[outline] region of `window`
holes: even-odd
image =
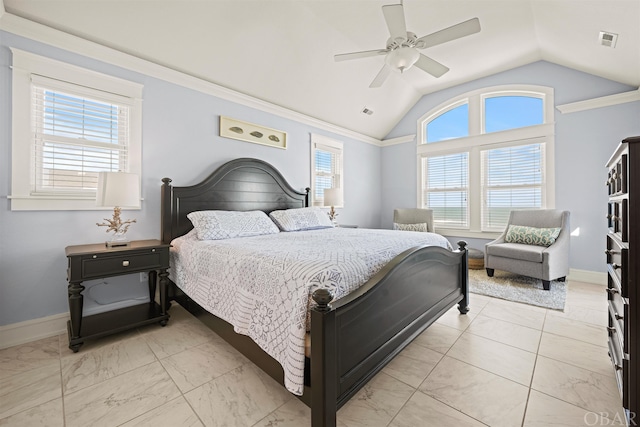
[[[311,168],[312,172],[311,189],[311,206],[316,206],[320,207],[324,206],[324,190],[332,188],[343,188],[343,146],[342,142],[336,141],[317,134],[313,134],[311,139],[312,145]]]
[[[481,151],[482,161],[482,169],[483,224],[487,230],[498,229],[502,230],[508,222],[510,209],[534,209],[543,207],[544,157],[544,143],[538,143],[485,150]]]
[[[468,105],[465,101],[464,105],[456,106],[437,116],[432,120],[428,122],[426,126],[427,136],[426,142],[429,143],[450,139],[464,137],[469,135]]]
[[[142,86],[21,51],[13,49],[13,107],[12,210],[33,210],[94,209],[98,171],[124,171],[140,174],[141,116],[141,94]]]
[[[468,211],[467,207],[468,195],[468,153],[458,153],[449,155],[426,157],[422,158],[423,166],[426,176],[423,187],[425,191],[424,198],[427,206],[434,210],[434,222],[451,227],[468,227]]]
[[[428,113],[418,121],[418,153],[420,173],[418,206],[433,209],[435,225],[442,234],[475,237],[482,237],[485,232],[493,233],[503,231],[511,209],[550,208],[554,206],[553,154],[553,92],[549,88],[529,86],[486,88],[468,93],[451,100]]]
[[[96,190],[98,171],[125,171],[129,170],[127,155],[129,145],[128,140],[129,105],[106,99],[105,94],[96,92],[86,96],[79,94],[76,87],[36,76],[32,76],[33,87],[32,114],[35,131],[33,141],[35,184],[32,194],[72,194],[85,193],[92,196]]]
[[[542,98],[527,96],[491,96],[484,99],[484,128],[486,133],[543,124],[544,122],[543,111],[543,102]]]

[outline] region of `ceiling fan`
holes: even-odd
[[[420,53],[417,49],[423,49],[441,44],[476,33],[481,30],[478,18],[471,19],[419,38],[414,33],[407,31],[404,12],[402,4],[382,6],[384,17],[391,36],[388,40],[385,49],[373,50],[341,54],[333,56],[336,62],[386,54],[385,64],[369,86],[371,88],[380,87],[387,78],[392,70],[403,72],[414,65],[437,78],[449,71],[448,67]]]

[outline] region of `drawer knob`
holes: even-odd
[[[605,250],[605,254],[608,255],[612,255],[617,254],[620,252],[609,249],[606,249],[608,250]]]
[[[618,290],[614,288],[607,288],[606,291],[612,295],[617,294],[618,292]]]
[[[622,370],[624,368],[621,365],[617,364],[615,364],[614,367],[616,371]]]
[[[612,266],[614,269],[618,269],[621,268],[621,265],[616,263],[613,263]]]
[[[612,332],[612,334],[616,332],[616,328],[614,327],[607,327],[607,329],[611,334]]]
[[[128,267],[129,265],[129,261],[127,260],[123,260],[122,262],[122,266],[124,267]]]
[[[616,320],[623,320],[624,318],[624,317],[619,315],[618,313],[614,313],[614,316]]]

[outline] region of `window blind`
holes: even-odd
[[[314,163],[315,167],[314,180],[314,204],[320,206],[324,206],[324,190],[331,188],[339,188],[341,182],[342,164],[341,166],[342,156],[342,150],[332,147],[316,144]]]
[[[545,144],[541,143],[532,144],[485,150],[481,152],[482,172],[482,185],[483,197],[482,224],[483,230],[491,231],[504,230],[508,221],[510,211],[514,209],[538,209],[543,207],[545,178],[544,174]]]
[[[41,77],[35,76],[32,80],[32,100],[31,105],[33,129],[33,144],[32,155],[34,178],[32,194],[66,194],[89,195],[94,193],[97,185],[98,171],[128,171],[129,125],[130,106],[125,103],[126,98],[80,86]]]
[[[469,228],[468,197],[469,175],[468,170],[469,152],[448,155],[427,157],[422,157],[423,183],[423,206],[433,210],[434,216],[434,225],[449,228]]]

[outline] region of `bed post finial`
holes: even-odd
[[[463,240],[461,240],[457,242],[460,251],[466,250],[467,242]]]
[[[172,233],[172,212],[173,208],[172,201],[172,195],[171,178],[166,177],[162,178],[161,195],[161,239],[163,243],[170,243],[173,238]]]
[[[327,289],[323,288],[319,288],[314,291],[312,295],[312,299],[316,302],[317,306],[316,305],[316,310],[322,312],[326,311],[330,311],[330,303],[333,299],[333,294]]]

